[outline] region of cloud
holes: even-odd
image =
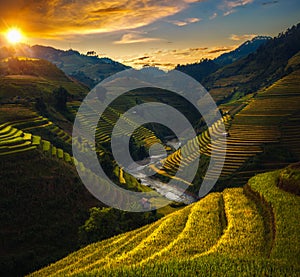
[[[127,33],[129,34],[124,34],[120,40],[119,41],[115,41],[114,44],[129,44],[140,43],[144,43],[156,41],[160,41],[163,39],[158,38],[154,38],[144,37],[140,34],[136,33]]]
[[[219,48],[215,48],[207,52],[209,54],[214,54],[222,52],[227,52],[233,49],[232,47],[221,47]]]
[[[151,58],[148,56],[143,56],[145,57],[139,57],[138,60],[143,60]]]
[[[203,0],[185,0],[186,3],[194,3],[203,2]]]
[[[201,19],[199,18],[188,18],[182,21],[174,20],[166,21],[180,27],[188,25],[194,23],[201,21]]]
[[[202,52],[208,49],[207,47],[200,47],[196,48],[192,48],[184,49],[173,50],[171,51],[175,54],[173,55],[180,56],[187,56],[196,54],[200,52]]]
[[[250,40],[257,36],[257,34],[248,34],[240,35],[232,34],[229,38],[234,41],[249,40]]]
[[[211,16],[208,18],[211,20],[215,19],[218,15],[216,12]]]
[[[227,16],[237,11],[236,9],[240,7],[247,6],[245,5],[251,4],[255,1],[253,0],[237,0],[233,1],[225,0],[223,4],[219,7],[224,11],[223,15],[226,16]]]
[[[236,10],[232,9],[234,10],[230,10],[228,11],[223,13],[224,16],[227,16],[236,12]]]
[[[145,53],[141,56],[133,57],[135,56],[124,58],[121,62],[125,64],[136,68],[140,68],[144,66],[156,66],[165,69],[171,69],[175,68],[179,64],[185,64],[198,62],[204,58],[214,58],[220,54],[218,53],[222,53],[233,50],[236,47],[232,46],[233,47],[216,47],[212,48],[204,47],[198,47],[182,49],[159,49],[150,53]]]
[[[244,0],[228,1],[226,0],[225,2],[225,6],[230,9],[236,8],[237,7],[244,6],[250,4],[254,2],[254,0]]]
[[[273,5],[279,3],[279,1],[269,1],[261,3],[261,5],[266,6]]]
[[[154,0],[113,0],[104,0],[100,1],[84,0],[80,1],[76,0],[51,0],[47,1],[27,0],[12,0],[8,1],[0,1],[0,8],[2,22],[1,30],[5,29],[9,26],[17,25],[26,32],[31,35],[47,37],[55,37],[58,35],[99,33],[132,29],[148,25],[158,20],[175,14],[187,8],[190,4],[198,1],[192,0],[162,0],[158,1]]]

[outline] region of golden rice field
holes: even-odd
[[[6,123],[0,125],[0,156],[11,155],[23,152],[30,151],[37,149],[37,148],[41,150],[45,153],[53,157],[63,160],[67,162],[72,163],[73,161],[69,153],[64,152],[63,150],[54,146],[47,140],[43,140],[40,136],[36,136],[29,133],[24,132]]]
[[[192,276],[196,273],[200,276],[224,276],[225,272],[229,276],[284,276],[297,276],[300,269],[300,240],[298,233],[300,226],[300,197],[277,188],[280,171],[269,173],[261,174],[251,179],[246,187],[227,189],[221,193],[212,193],[199,201],[165,217],[154,223],[133,231],[90,245],[72,254],[57,262],[30,275],[31,276]]]

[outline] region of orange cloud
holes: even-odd
[[[207,52],[209,54],[214,54],[222,52],[227,52],[233,49],[233,47],[221,47],[219,48],[215,48]]]
[[[86,0],[82,1],[76,0],[55,0],[47,1],[25,0],[13,0],[9,1],[0,1],[1,18],[6,25],[2,24],[1,29],[5,29],[9,26],[17,25],[26,32],[32,35],[55,38],[57,35],[98,33],[105,32],[133,29],[147,25],[165,17],[173,15],[187,8],[190,3],[199,2],[194,0],[162,0],[158,1],[152,0],[130,0],[126,1],[116,0],[112,1],[108,0],[98,1]]]
[[[222,53],[233,50],[236,47],[216,47],[212,48],[202,47],[190,48],[182,49],[178,49],[158,50],[151,53],[144,53],[144,55],[135,57],[133,56],[123,59],[122,63],[136,68],[140,68],[144,66],[157,66],[161,68],[170,70],[175,68],[177,64],[185,64],[198,62],[204,58],[209,58],[211,59],[216,57]]]
[[[231,40],[236,41],[246,40],[250,40],[257,36],[257,34],[248,34],[240,35],[232,34],[230,37]]]
[[[133,33],[127,33],[129,34],[124,34],[120,40],[119,41],[115,41],[114,44],[125,44],[142,43],[146,43],[148,42],[159,41],[163,39],[155,38],[144,37],[139,34]]]

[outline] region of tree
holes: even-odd
[[[54,106],[60,111],[64,111],[68,108],[67,107],[66,105],[69,94],[67,90],[64,87],[60,86],[59,88],[54,90],[53,92],[54,102]]]
[[[94,207],[90,209],[90,217],[86,221],[84,225],[79,228],[79,241],[81,245],[85,245],[114,236],[115,235],[129,231],[138,228],[142,226],[153,222],[162,217],[155,212],[136,213],[123,211],[111,208],[102,208]]]
[[[88,56],[95,56],[98,54],[96,52],[92,50],[93,51],[89,51],[85,54]]]
[[[47,107],[42,96],[38,97],[36,99],[35,107],[42,115],[47,116],[48,112],[47,111]]]

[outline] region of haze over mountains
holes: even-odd
[[[91,51],[87,55],[81,54],[77,51],[71,49],[66,51],[53,48],[53,47],[38,45],[31,46],[23,45],[15,48],[15,55],[47,60],[55,65],[60,69],[70,76],[81,82],[91,88],[107,77],[125,69],[130,68],[109,58],[98,58],[95,52]],[[7,56],[12,55],[8,51]]]
[[[67,51],[59,50],[54,48],[38,45],[34,45],[29,50],[34,58],[45,59],[53,63],[67,74],[71,76],[84,83],[90,87],[94,86],[102,80],[111,75],[118,72],[128,68],[128,67],[119,63],[108,58],[100,58],[91,51],[91,55],[83,55],[76,51],[71,49]]]

